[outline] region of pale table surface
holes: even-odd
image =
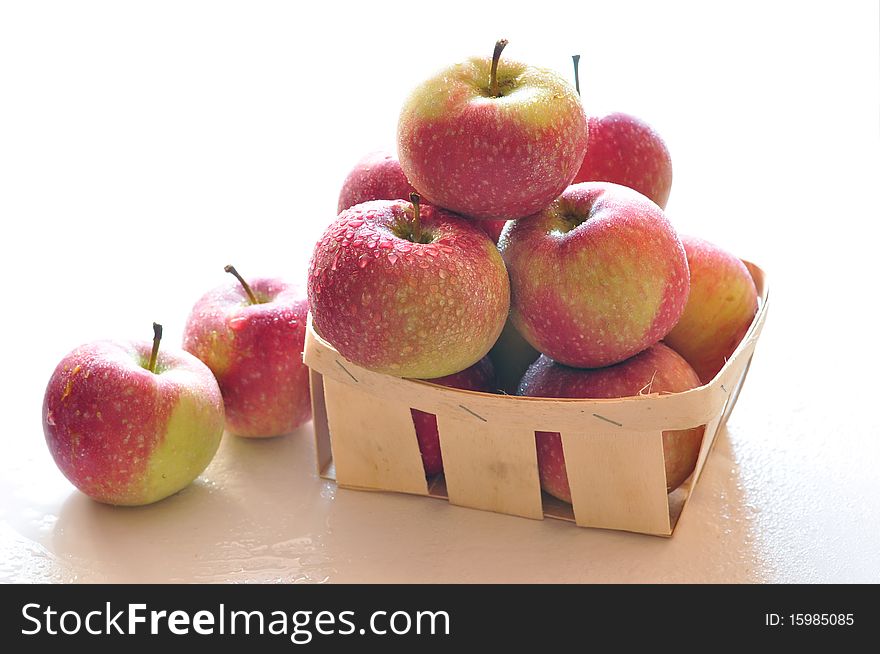
[[[721,8],[698,3],[541,4],[541,13],[503,15],[472,3],[445,3],[443,11],[369,3],[318,7],[306,16],[295,3],[153,3],[139,7],[110,2],[4,4],[0,10],[0,252],[5,272],[0,383],[4,432],[0,472],[0,581],[603,582],[880,581],[880,421],[874,399],[878,377],[877,243],[880,124],[880,20],[877,3],[738,2]],[[41,394],[58,359],[81,342],[102,338],[148,338],[153,319],[165,323],[167,343],[178,342],[190,306],[207,288],[225,281],[222,266],[234,262],[243,273],[302,276],[312,244],[334,214],[337,190],[352,162],[371,149],[392,146],[398,108],[410,87],[436,67],[468,54],[484,54],[501,35],[510,38],[509,55],[568,72],[570,54],[581,52],[587,111],[625,110],[647,119],[664,135],[672,153],[676,175],[667,215],[684,232],[699,234],[765,267],[774,293],[770,313],[745,389],[673,538],[665,539],[489,514],[416,497],[339,490],[315,475],[311,426],[275,440],[252,442],[225,436],[217,458],[196,483],[165,502],[139,509],[115,509],[88,501],[59,474],[46,450],[40,426]]]

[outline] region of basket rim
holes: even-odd
[[[645,418],[652,414],[668,423],[682,416],[694,416],[694,405],[701,405],[700,415],[703,423],[717,415],[733,392],[736,381],[734,371],[742,367],[737,363],[742,359],[750,358],[764,324],[769,303],[769,287],[766,274],[761,268],[749,261],[743,260],[758,287],[759,306],[751,325],[735,350],[722,368],[710,382],[689,390],[675,393],[654,393],[616,398],[548,398],[497,394],[447,387],[424,380],[398,377],[370,371],[347,360],[313,328],[311,311],[307,320],[307,334],[304,358],[307,365],[314,370],[344,383],[365,382],[365,390],[379,386],[379,380],[402,401],[408,401],[413,408],[436,414],[439,405],[464,407],[459,403],[465,401],[478,402],[483,409],[493,409],[494,418],[504,420],[502,414],[513,407],[553,406],[569,418],[583,418],[583,413],[591,407],[616,413],[630,414],[635,410]],[[623,422],[612,415],[596,417],[621,427]],[[675,424],[669,424],[669,428],[676,428]],[[335,360],[335,367],[330,360]]]

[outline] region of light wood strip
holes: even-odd
[[[324,376],[324,391],[336,477],[339,484],[427,495],[427,484],[409,407],[399,402],[384,400],[362,391],[354,384],[342,383]]]
[[[438,416],[438,421],[447,490],[450,502],[457,505],[539,519],[543,518],[534,431],[522,428],[514,428],[485,421],[468,408],[458,407],[457,411]]]
[[[611,426],[595,429],[588,432],[565,432],[561,434],[576,524],[581,525],[664,535],[671,533],[661,432],[651,433],[633,431]]]

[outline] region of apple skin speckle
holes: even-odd
[[[463,218],[429,205],[421,205],[421,224],[426,243],[416,242],[404,237],[412,216],[413,204],[400,200],[381,200],[364,203],[343,211],[328,227],[315,247],[309,266],[308,292],[315,330],[349,360],[368,369],[400,377],[435,378],[459,372],[480,360],[489,350],[502,329],[509,307],[510,290],[507,272],[496,247],[485,233]]]

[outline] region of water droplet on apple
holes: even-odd
[[[356,218],[357,219],[352,219],[348,221],[348,226],[352,228],[357,228],[363,225],[364,221],[362,219]]]
[[[387,257],[387,259],[391,265],[395,264],[398,259],[398,257],[395,253],[391,252]]]
[[[366,255],[362,255],[358,260],[357,264],[360,269],[363,269],[368,265],[369,261],[369,257]]]

